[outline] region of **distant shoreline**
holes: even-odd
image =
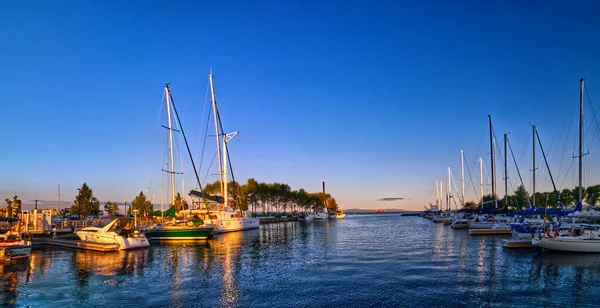
[[[422,211],[412,211],[401,209],[344,209],[345,214],[354,214],[352,213],[361,214],[381,214],[400,213],[419,213]]]

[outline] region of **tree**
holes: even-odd
[[[515,191],[515,195],[514,197],[517,204],[516,205],[517,208],[521,209],[526,206],[529,206],[529,201],[528,201],[530,197],[525,188],[523,185],[519,185]]]
[[[561,202],[565,205],[572,205],[574,202],[574,195],[572,190],[570,189],[564,189],[559,193],[561,200]]]
[[[21,201],[18,197],[19,196],[15,195],[12,201],[6,197],[5,201],[7,205],[7,216],[11,217],[14,216],[18,215],[21,211],[21,206],[22,202]]]
[[[80,218],[84,218],[91,215],[97,215],[100,211],[100,203],[97,198],[93,195],[93,191],[88,186],[85,182],[84,182],[81,188],[77,188],[79,192],[74,201],[74,203],[71,208],[71,212],[80,216]]]
[[[331,198],[327,200],[327,210],[331,212],[337,212],[339,209],[336,201],[335,198]]]
[[[467,201],[465,204],[464,208],[465,206],[465,208],[470,207],[476,206],[478,204],[474,201]]]
[[[106,213],[110,215],[114,214],[118,214],[120,212],[119,207],[117,203],[113,203],[109,201],[104,205],[104,209]]]
[[[600,185],[594,185],[596,186],[591,186],[586,188],[585,191],[585,202],[594,207],[596,203],[597,203],[600,196]]]
[[[137,195],[131,203],[131,205],[128,209],[128,214],[132,214],[134,210],[138,210],[139,215],[140,214],[146,214],[151,213],[154,211],[152,203],[148,200],[144,193],[141,191],[138,196]],[[178,196],[180,197],[179,193]]]
[[[7,205],[6,210],[8,218],[9,217],[13,216],[12,215],[12,201],[10,199],[6,198],[5,201]]]
[[[170,206],[174,206],[176,211],[184,210],[188,209],[188,205],[185,199],[182,198],[179,192],[178,192],[175,198],[175,202],[174,204],[170,204]]]
[[[248,204],[252,206],[252,211],[253,215],[255,215],[257,203],[259,199],[258,198],[258,193],[259,183],[253,178],[249,178],[244,186],[243,194],[246,196],[246,201],[247,199]]]

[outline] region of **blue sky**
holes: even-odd
[[[226,131],[240,131],[240,142],[233,142],[230,149],[237,179],[288,183],[295,189],[319,190],[323,179],[342,207],[421,209],[427,202],[429,187],[444,176],[449,166],[459,175],[458,152],[464,148],[471,169],[477,156],[487,156],[487,115],[492,113],[497,137],[508,131],[524,174],[530,169],[528,139],[531,124],[538,124],[550,160],[565,188],[573,185],[573,175],[564,171],[572,161],[576,110],[579,78],[586,77],[592,102],[600,85],[598,2],[564,2],[398,1],[219,1],[215,2],[103,1],[26,1],[0,3],[1,58],[2,120],[0,124],[0,197],[19,194],[24,201],[56,199],[56,186],[61,183],[63,200],[73,200],[77,188],[86,180],[101,201],[131,201],[139,191],[149,189],[159,196],[162,158],[166,147],[161,101],[164,83],[169,82],[195,155],[199,156],[205,121],[201,119],[210,68],[214,71],[217,96]],[[591,185],[600,182],[594,172],[600,135],[589,131],[586,181]],[[194,185],[190,164],[184,159],[186,189]],[[375,201],[383,197],[405,197],[411,200],[385,203]],[[541,190],[550,188],[547,175],[540,175]],[[586,122],[594,119],[589,108]]]

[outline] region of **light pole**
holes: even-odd
[[[134,224],[137,229],[137,215],[138,211],[139,210],[135,209],[132,211],[134,214]]]

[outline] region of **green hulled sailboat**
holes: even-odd
[[[146,237],[150,240],[204,240],[208,238],[212,233],[213,229],[212,227],[201,227],[203,226],[195,227],[190,227],[183,225],[174,225],[170,226],[166,225],[162,225],[151,229],[146,233]]]
[[[191,222],[169,223],[165,223],[153,227],[148,230],[145,235],[150,240],[206,240],[212,233],[214,227],[206,227],[196,222],[189,221]],[[171,122],[171,104],[173,104],[173,111],[179,123],[179,127],[185,141],[185,136],[174,103],[173,103],[168,84],[165,87],[165,92],[168,122],[169,138],[170,168],[173,170],[162,170],[171,174],[171,194],[172,204],[175,205],[175,173],[173,151],[173,130]],[[194,173],[196,171],[192,157],[188,146],[188,152],[194,168]],[[199,178],[196,172],[196,177],[200,186]],[[187,139],[186,141],[186,148],[187,146]]]

